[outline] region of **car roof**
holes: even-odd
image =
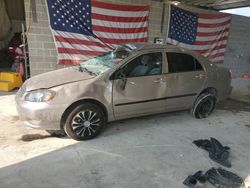
[[[176,49],[181,50],[182,48],[180,47],[168,44],[163,44],[147,43],[128,43],[123,45],[127,46],[132,48],[130,49],[139,50],[143,50],[158,49]]]
[[[182,48],[182,47],[170,44],[164,44],[148,43],[129,43],[125,44],[122,44],[128,47],[132,50],[136,51],[147,50],[161,49],[165,49],[172,50],[178,52],[183,52],[191,54],[196,56],[200,56],[202,55],[198,53],[185,48]]]

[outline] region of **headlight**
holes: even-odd
[[[26,102],[27,101],[34,102],[46,102],[51,100],[55,97],[56,93],[55,91],[44,89],[39,89],[41,90],[37,90],[29,92],[25,97]]]

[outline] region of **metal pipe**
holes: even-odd
[[[29,78],[28,77],[28,70],[27,63],[28,65],[27,60],[26,47],[25,36],[26,38],[25,32],[24,25],[22,22],[22,44],[24,56],[24,60],[25,72],[25,79]]]

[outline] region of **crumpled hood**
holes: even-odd
[[[78,67],[68,67],[70,68],[65,68],[49,72],[38,75],[31,78],[25,81],[24,86],[26,91],[27,91],[44,88],[49,88],[60,85],[66,84],[83,80],[87,80],[93,78],[94,78],[94,76],[87,74],[89,73],[79,71]]]

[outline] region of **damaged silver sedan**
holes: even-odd
[[[189,51],[175,46],[167,45],[134,43],[136,44],[130,44],[122,45],[111,51],[105,54],[87,61],[79,65],[42,74],[33,77],[27,80],[17,93],[16,98],[17,110],[21,119],[28,125],[34,128],[39,128],[47,130],[61,130],[65,131],[67,135],[76,140],[84,140],[93,138],[99,134],[106,123],[117,120],[159,113],[188,109],[195,118],[206,118],[213,110],[217,102],[228,97],[232,89],[230,72],[225,68],[219,68],[201,55]]]

